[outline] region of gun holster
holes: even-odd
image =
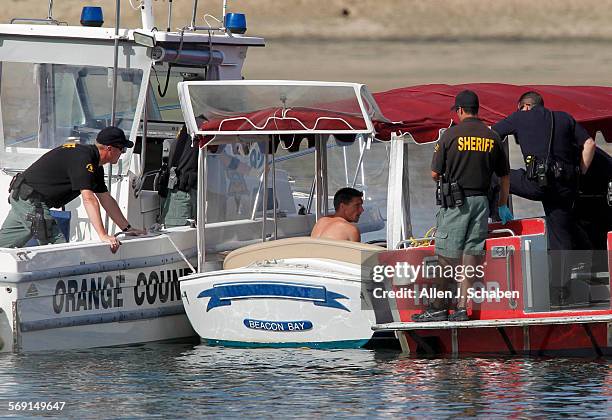
[[[167,197],[168,193],[169,171],[167,162],[163,162],[158,172],[155,176],[153,183],[153,187],[158,193],[158,195],[164,198]]]
[[[26,220],[31,221],[31,229],[32,237],[37,240],[42,244],[47,244],[49,240],[48,236],[47,227],[46,221],[44,217],[44,210],[41,203],[37,203],[35,207],[34,213],[30,213],[26,216]]]
[[[449,208],[460,207],[464,204],[465,200],[465,194],[462,187],[456,182],[449,182],[439,181],[438,186],[436,192],[436,200],[439,205],[443,208]]]
[[[526,174],[528,179],[536,182],[538,186],[542,188],[548,186],[548,181],[549,169],[547,164],[543,161],[534,156],[529,155],[525,158]]]

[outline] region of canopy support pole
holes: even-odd
[[[327,173],[327,143],[328,135],[321,135],[321,171],[320,171],[322,183],[322,212],[326,217],[329,213],[329,208],[328,197],[329,197]]]
[[[270,140],[267,140],[265,144],[264,168],[263,171],[263,183],[262,206],[262,242],[266,242],[266,229],[267,215],[268,193],[268,181],[269,163],[269,159],[268,155],[269,151]]]
[[[320,134],[316,134],[315,137],[315,220],[318,221],[322,216],[322,197],[323,189],[321,172],[322,164],[321,148],[322,138]]]
[[[275,147],[274,140],[272,140],[271,143],[272,167],[272,188],[273,210],[273,227],[274,225],[273,238],[274,240],[278,239],[278,225],[277,216],[276,183],[275,158]]]
[[[197,273],[204,273],[205,254],[205,232],[207,209],[208,205],[207,198],[207,147],[203,147],[203,151],[201,147],[198,154],[198,166],[197,199],[196,227],[197,241]]]
[[[147,91],[144,97],[144,110],[143,131],[141,139],[141,155],[140,159],[141,169],[141,176],[144,177],[145,171],[145,165],[147,149],[148,120],[149,114],[149,91],[150,81],[147,84]]]
[[[390,147],[389,177],[387,191],[387,248],[390,250],[396,249],[397,244],[410,234],[410,221],[409,204],[406,206],[405,201],[409,201],[409,181],[407,165],[404,165],[405,161],[404,152],[405,151],[403,138],[393,133],[391,137]],[[407,206],[408,212],[406,213]]]

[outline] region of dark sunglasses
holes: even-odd
[[[122,154],[126,152],[126,148],[125,146],[111,145],[109,146],[117,149],[120,150],[120,151]]]

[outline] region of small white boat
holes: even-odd
[[[299,237],[266,242],[245,247],[232,252],[225,258],[224,270],[183,277],[180,283],[187,314],[192,324],[204,342],[213,345],[240,346],[290,346],[324,348],[351,348],[364,346],[373,336],[372,327],[377,321],[370,303],[363,300],[362,274],[364,255],[373,255],[383,249],[379,246],[349,242]]]
[[[362,281],[363,271],[383,248],[375,245],[300,237],[281,239],[277,233],[277,225],[283,223],[287,216],[274,205],[281,190],[273,176],[278,159],[272,146],[266,146],[268,151],[262,182],[273,199],[263,218],[262,242],[237,249],[225,257],[222,270],[194,274],[180,278],[181,294],[187,315],[195,330],[205,343],[238,346],[289,346],[327,348],[362,347],[373,337],[372,326],[383,319],[392,319],[388,308],[374,308]],[[344,186],[354,186],[365,165],[383,170],[382,183],[386,183],[390,144],[373,143],[372,117],[383,119],[365,86],[348,83],[286,81],[228,81],[224,82],[185,82],[179,88],[188,128],[193,136],[202,136],[203,157],[209,147],[230,142],[246,143],[256,141],[270,144],[269,136],[281,136],[292,143],[305,137],[314,139],[315,161],[309,172],[312,183],[308,203],[314,203],[314,215],[309,215],[310,204],[298,218],[328,215],[329,199],[335,191],[329,191],[328,180],[340,177]],[[365,212],[358,224],[363,235],[376,230],[379,239],[386,237],[384,220],[380,212],[385,210],[384,192],[373,201],[366,193]],[[358,145],[360,152],[354,172],[345,166],[329,164],[334,153],[345,154],[347,145]],[[216,92],[226,92],[226,99],[220,106]],[[204,115],[205,123],[197,126],[194,115]],[[369,176],[364,176],[357,188],[366,188]],[[200,208],[205,209],[206,196],[200,196]],[[205,260],[201,245],[199,259]]]

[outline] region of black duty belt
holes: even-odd
[[[464,193],[466,197],[484,196],[488,196],[488,192],[479,190],[468,189],[464,189]]]
[[[28,200],[32,202],[45,202],[44,196],[35,190],[24,182],[14,192],[16,196],[23,200]]]

